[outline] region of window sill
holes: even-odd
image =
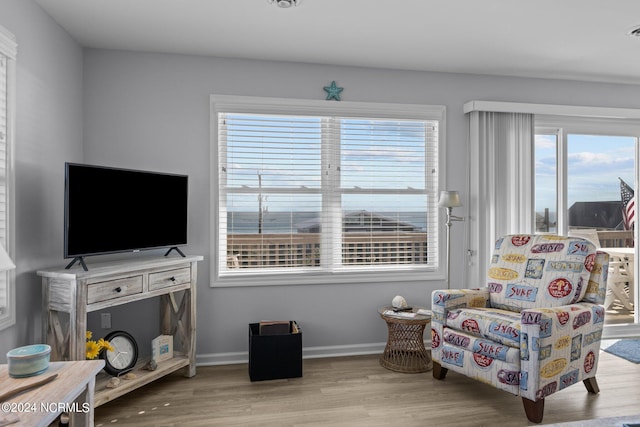
[[[210,287],[236,287],[259,286],[308,285],[364,283],[428,281],[442,280],[446,279],[444,273],[423,269],[386,269],[382,271],[348,271],[331,273],[321,272],[313,273],[305,272],[284,274],[280,273],[272,273],[256,272],[255,274],[227,275],[223,277],[216,277]]]

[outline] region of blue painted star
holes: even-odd
[[[340,101],[340,94],[343,90],[343,88],[337,86],[334,80],[331,84],[330,86],[325,86],[324,89],[327,93],[326,101],[327,100],[335,99],[336,101]]]

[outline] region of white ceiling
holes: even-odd
[[[640,0],[303,0],[297,8],[281,9],[262,0],[37,0],[35,1],[82,45],[87,47],[162,52],[397,69],[438,71],[630,83],[640,83],[640,37],[631,37],[626,34],[640,24]]]

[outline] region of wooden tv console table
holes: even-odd
[[[182,368],[186,377],[195,376],[196,312],[197,262],[202,260],[203,256],[171,257],[158,256],[115,261],[90,265],[87,272],[81,268],[41,270],[37,274],[42,277],[43,293],[43,333],[48,344],[52,347],[51,360],[84,360],[86,356],[87,313],[154,297],[160,297],[160,334],[174,335],[174,358],[159,363],[156,370],[152,371],[142,369],[149,359],[139,360],[133,372],[137,378],[122,381],[117,388],[106,388],[106,383],[111,377],[103,373],[99,374],[96,383],[94,405],[98,406]],[[142,346],[152,343],[137,343]]]

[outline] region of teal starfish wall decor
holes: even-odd
[[[336,101],[340,101],[340,94],[343,90],[345,88],[337,87],[335,80],[334,82],[333,80],[330,86],[325,86],[324,89],[327,93],[326,101],[327,100],[335,99]]]

